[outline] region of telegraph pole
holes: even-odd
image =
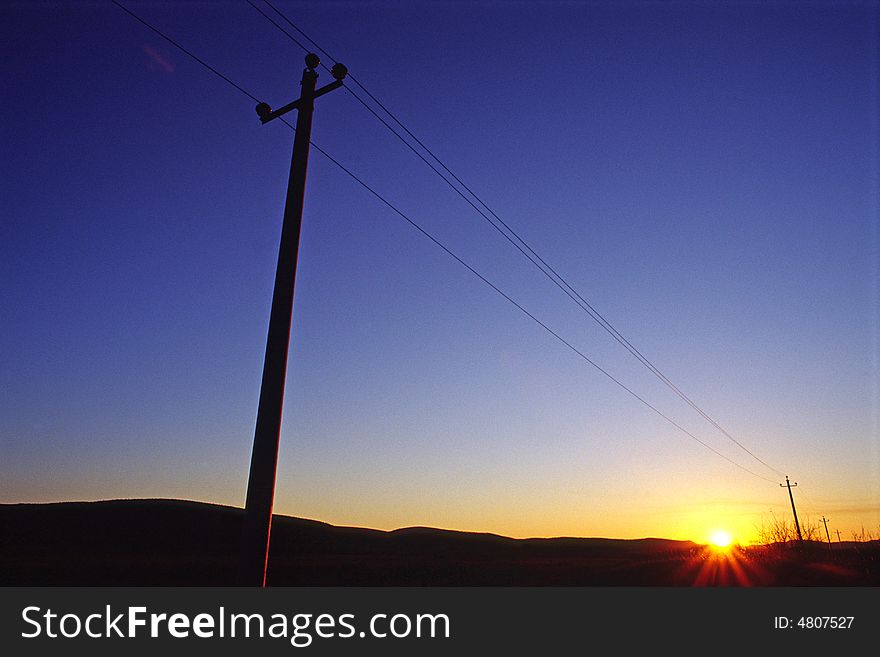
[[[830,536],[827,525],[827,519],[823,516],[821,520],[822,521],[826,531],[826,535],[829,545],[829,547],[833,549],[832,543],[830,537]]]
[[[797,486],[797,483],[790,483],[788,475],[786,477],[786,484],[778,484],[782,487],[787,487],[791,503],[795,525],[797,533],[798,541],[803,542],[801,530],[796,512],[795,505],[790,487]]]
[[[292,110],[297,109],[296,129],[276,272],[249,477],[239,565],[239,585],[265,587],[268,554],[274,498],[279,440],[290,337],[295,283],[314,99],[340,87],[347,73],[346,66],[336,63],[330,71],[336,81],[316,90],[320,59],[311,52],[305,58],[306,68],[302,74],[300,98],[275,111],[264,102],[255,107],[260,120],[264,124]]]
[[[840,533],[839,529],[835,531],[838,537],[838,541],[839,543],[843,542],[841,540]]]

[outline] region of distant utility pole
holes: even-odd
[[[838,541],[839,543],[843,541],[841,541],[840,533],[839,529],[835,531],[838,537]]]
[[[831,541],[830,536],[827,525],[827,519],[823,516],[821,520],[823,523],[825,527],[827,540],[828,540],[829,546],[831,546]]]
[[[275,111],[266,103],[257,104],[256,111],[263,125],[294,109],[298,110],[295,136],[276,272],[247,492],[246,507],[241,544],[239,584],[247,586],[265,586],[275,487],[279,441],[291,326],[295,283],[314,99],[340,87],[347,73],[346,66],[336,63],[330,71],[336,81],[316,90],[320,59],[311,52],[305,58],[306,68],[302,74],[300,98]]]
[[[797,533],[798,541],[802,542],[803,540],[801,530],[796,512],[795,504],[793,498],[791,491],[791,487],[797,486],[797,483],[791,483],[788,476],[786,476],[786,484],[778,484],[782,487],[787,487],[791,503],[795,525]]]

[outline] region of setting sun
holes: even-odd
[[[721,548],[729,547],[732,542],[732,538],[730,534],[723,530],[715,530],[711,535],[710,540],[711,544],[716,547]]]

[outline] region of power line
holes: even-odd
[[[620,381],[561,336],[486,278],[432,235],[343,165],[318,146],[312,142],[312,146],[384,204],[406,221],[497,293],[580,357],[621,388],[672,425],[714,453],[752,475],[771,483],[777,483],[772,480],[756,473],[728,457],[700,439],[677,423]]]
[[[428,166],[518,250],[524,256],[632,355],[676,395],[719,431],[758,462],[779,475],[784,474],[762,459],[732,435],[688,396],[623,335],[586,299],[463,181],[427,146],[400,121],[397,116],[375,97],[352,73],[347,76],[427,153],[498,222],[500,226],[476,205],[438,169],[358,95],[346,86],[347,91],[408,148]],[[268,0],[262,0],[301,35],[331,60],[338,61],[294,23]],[[247,0],[249,4],[300,47],[308,52],[308,48],[264,12],[251,0]]]
[[[114,4],[154,32],[169,42],[213,73],[256,102],[260,103],[260,100],[248,92],[229,78],[224,75],[177,42],[138,16],[116,0],[110,0]]]
[[[534,315],[456,254],[444,244],[350,170],[315,143],[310,141],[312,147],[390,209],[489,287],[564,345],[618,386],[680,431],[722,458],[746,472],[760,479],[772,483],[776,482],[749,469],[720,452],[683,427],[624,384]],[[115,4],[210,71],[253,100],[260,101],[250,93],[159,30],[142,19],[115,0],[110,0]],[[285,121],[286,126],[295,128]]]
[[[124,11],[149,29],[167,41],[217,76],[254,101],[260,104],[261,100],[243,88],[228,77],[210,65],[169,36],[164,33],[154,26],[146,21],[116,0],[109,0],[115,5]],[[280,118],[280,120],[292,129],[294,127],[283,118]]]
[[[349,77],[419,145],[509,232],[530,253],[527,253],[476,206],[391,126],[383,119],[362,99],[349,88],[348,92],[356,99],[403,143],[409,148],[485,219],[491,224],[544,274],[586,312],[617,341],[653,373],[678,396],[726,436],[755,459],[781,476],[782,472],[760,458],[734,437],[716,421],[706,413],[670,380],[575,289],[441,160],[438,156],[419,139],[383,104],[358,81],[351,73]],[[298,27],[268,0],[263,1],[283,18],[311,43],[331,59],[336,60]],[[269,19],[273,23],[301,47],[305,47],[276,23]]]
[[[802,500],[802,506],[806,507],[807,511],[813,515],[817,517],[820,515],[818,508],[819,508],[812,500],[809,496],[805,494],[803,489],[800,486],[798,489],[799,496]]]
[[[251,0],[247,0],[248,4],[265,18],[288,36],[298,46],[308,53],[310,50],[280,25],[277,23],[257,5]],[[326,69],[329,70],[327,66],[322,61],[321,66]],[[271,5],[272,9],[279,13],[281,13]],[[336,60],[328,55],[329,58],[336,62]],[[327,54],[322,49],[322,53]]]

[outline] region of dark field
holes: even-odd
[[[514,539],[493,535],[420,528],[385,531],[335,526],[291,517],[274,516],[268,579],[268,585],[303,586],[864,586],[880,586],[880,542],[835,544],[833,553],[825,543],[737,548],[725,554],[693,543],[660,539],[623,540],[590,538]],[[243,514],[242,509],[176,500],[124,500],[103,502],[0,506],[0,585],[144,586],[235,585],[239,530]]]

